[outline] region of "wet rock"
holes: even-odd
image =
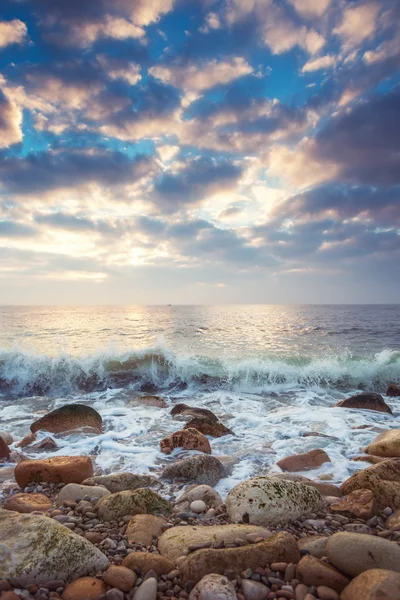
[[[300,538],[298,541],[298,546],[300,551],[304,553],[306,551],[311,555],[317,558],[321,558],[326,556],[326,547],[328,540],[328,536],[310,536],[312,537]]]
[[[168,515],[172,510],[172,505],[155,492],[146,488],[140,488],[136,490],[119,492],[100,499],[96,506],[100,520],[106,521],[121,520],[125,515],[148,514],[155,514]]]
[[[201,433],[209,436],[218,438],[227,435],[233,435],[233,431],[218,421],[212,420],[205,417],[193,417],[184,427],[184,429],[190,428],[194,428]]]
[[[133,517],[133,518],[128,524],[126,535],[128,542],[133,542],[141,544],[147,547],[152,545],[154,536],[158,538],[161,534],[167,522],[165,518],[149,514],[140,514]]]
[[[91,477],[82,481],[83,485],[92,486],[98,485],[107,488],[111,493],[115,493],[130,490],[134,490],[140,488],[144,488],[157,485],[158,483],[157,479],[151,476],[145,475],[139,475],[127,472],[118,473]]]
[[[189,600],[236,600],[237,598],[234,586],[227,578],[218,574],[210,574],[203,577],[197,584],[191,592],[189,596]]]
[[[158,549],[160,553],[174,561],[186,553],[189,547],[211,542],[218,545],[222,541],[229,545],[239,539],[245,542],[248,535],[254,534],[258,537],[265,539],[272,535],[268,529],[252,525],[248,525],[226,524],[228,525],[196,526],[178,526],[167,529],[161,536],[158,541]]]
[[[176,448],[182,448],[186,450],[196,450],[207,454],[211,454],[211,447],[207,438],[200,432],[193,428],[181,430],[176,432],[160,441],[160,448],[163,453],[169,454]]]
[[[386,569],[370,569],[357,576],[344,590],[341,596],[341,600],[398,600],[400,597],[400,574]]]
[[[5,578],[16,578],[21,586],[34,583],[39,584],[56,579],[67,581],[95,572],[104,570],[108,565],[108,558],[88,541],[74,533],[56,521],[45,516],[33,515],[23,515],[12,511],[0,510],[0,553],[1,575]]]
[[[83,499],[86,496],[96,499],[100,499],[111,494],[106,488],[99,486],[88,486],[71,483],[64,486],[61,490],[57,498],[56,502],[56,506],[60,506],[67,501],[71,502],[76,502]]]
[[[158,576],[160,576],[168,573],[175,569],[175,564],[168,558],[155,553],[145,552],[132,552],[126,556],[121,565],[133,570],[138,567],[144,576],[152,569]]]
[[[105,583],[113,587],[115,587],[125,592],[129,592],[136,583],[137,577],[133,570],[121,565],[111,565],[104,574],[103,577]]]
[[[321,449],[315,449],[306,453],[289,456],[284,458],[277,462],[277,465],[283,470],[292,472],[310,470],[317,468],[326,462],[331,462],[329,457],[325,451]]]
[[[304,484],[287,481],[281,481],[266,477],[253,477],[238,484],[229,492],[226,502],[227,511],[233,521],[268,526],[289,523],[320,508],[323,498],[317,490]]]
[[[332,564],[345,573],[354,577],[366,570],[383,568],[395,571],[400,572],[400,547],[395,543],[377,536],[340,532],[331,536],[327,544],[327,556]]]
[[[198,550],[181,559],[178,564],[183,584],[190,580],[196,583],[204,576],[211,573],[217,573],[222,574],[228,570],[237,575],[247,569],[255,569],[261,565],[269,564],[274,561],[280,561],[297,563],[300,557],[295,538],[287,532],[280,532],[259,543],[232,548],[218,549],[209,548]]]
[[[369,489],[373,492],[375,504],[378,510],[382,510],[389,506],[393,509],[400,507],[400,458],[395,458],[386,460],[354,474],[341,485],[342,492],[346,495],[358,489]]]
[[[146,395],[144,396],[140,396],[136,397],[131,401],[129,403],[133,402],[139,404],[152,407],[163,408],[167,408],[168,405],[164,398],[156,395]]]
[[[34,443],[37,439],[36,435],[32,433],[28,434],[17,444],[17,447],[19,447],[23,448],[28,446]]]
[[[191,407],[182,403],[174,405],[170,412],[172,416],[182,415],[190,417],[204,417],[212,421],[218,422],[217,416],[211,411],[207,409],[195,407]]]
[[[351,460],[357,462],[366,462],[372,464],[376,464],[384,461],[387,460],[386,458],[369,455],[361,455],[363,456],[352,457]]]
[[[263,584],[256,581],[253,581],[249,579],[243,579],[241,585],[242,589],[242,593],[245,599],[246,600],[264,600],[268,598],[269,592],[269,588]]]
[[[400,395],[400,386],[393,383],[388,388],[386,392],[386,395],[392,397],[399,397]]]
[[[392,411],[390,408],[385,402],[383,398],[380,394],[367,392],[363,392],[341,401],[334,405],[334,407],[340,407],[354,409],[364,409],[388,413],[392,415]]]
[[[7,498],[3,505],[3,509],[20,513],[30,513],[36,511],[46,512],[54,506],[52,502],[45,494],[21,493]]]
[[[12,444],[14,440],[13,439],[12,435],[8,432],[4,431],[0,431],[0,438],[2,438],[4,442],[8,445]]]
[[[8,459],[10,455],[10,450],[7,443],[6,443],[2,437],[0,437],[0,460],[3,459]]]
[[[25,488],[31,483],[39,483],[43,482],[52,483],[80,483],[85,479],[93,474],[93,465],[89,456],[58,456],[46,459],[26,460],[18,464],[15,469],[15,477],[18,484],[21,488]]]
[[[102,419],[98,412],[91,407],[81,404],[69,404],[61,407],[52,411],[33,423],[30,428],[32,433],[42,430],[54,433],[60,433],[79,429],[85,427],[91,427],[101,434],[102,430]]]
[[[134,600],[156,600],[157,596],[157,580],[154,578],[149,578],[143,582],[135,593]]]
[[[107,588],[103,581],[94,577],[82,577],[67,585],[63,592],[62,597],[63,600],[98,600],[101,595],[105,594]]]
[[[220,461],[215,457],[207,455],[198,455],[182,460],[178,461],[166,467],[162,473],[162,478],[171,480],[176,479],[187,481],[195,482],[212,486],[216,485],[220,479],[226,477],[226,470]]]
[[[321,560],[313,556],[307,555],[301,559],[296,570],[296,578],[300,581],[309,586],[327,586],[339,593],[350,583],[350,580],[332,566]]]
[[[54,439],[50,437],[46,437],[38,442],[38,443],[33,445],[30,447],[30,451],[49,451],[53,450],[57,448],[57,445]]]
[[[366,453],[376,456],[389,458],[400,457],[400,429],[391,429],[380,434],[365,450]]]
[[[337,502],[330,507],[330,511],[334,514],[341,514],[345,516],[364,519],[367,520],[377,513],[374,501],[374,497],[372,491],[368,489],[360,489],[354,491]]]
[[[339,438],[335,436],[332,436],[325,434],[317,432],[306,432],[302,434],[302,437],[321,437],[327,439],[329,439],[335,441],[339,441]]]
[[[341,497],[342,493],[341,489],[337,486],[333,484],[317,481],[315,481],[301,475],[292,473],[275,473],[268,476],[272,479],[276,479],[282,481],[292,481],[298,483],[302,483],[305,485],[316,488],[322,496],[330,496]]]

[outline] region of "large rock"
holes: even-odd
[[[227,511],[233,522],[243,522],[258,525],[273,526],[291,522],[319,509],[322,503],[322,496],[317,490],[304,484],[287,481],[279,481],[275,479],[266,477],[253,477],[238,484],[230,491],[226,500]]]
[[[161,536],[158,541],[158,548],[159,552],[174,561],[178,558],[185,554],[189,547],[208,542],[217,544],[223,541],[228,545],[239,539],[246,542],[246,536],[252,534],[265,539],[272,535],[268,529],[258,526],[234,524],[227,525],[197,526],[177,526],[167,529]]]
[[[190,486],[185,491],[174,506],[174,511],[176,512],[189,511],[191,502],[200,500],[204,502],[207,508],[216,508],[224,503],[219,493],[210,486],[206,485],[197,485],[195,484]]]
[[[1,436],[0,439],[0,460],[3,459],[8,459],[10,455],[10,450],[7,443],[5,441]]]
[[[392,397],[399,397],[400,395],[400,386],[393,383],[388,388],[386,392],[386,395]]]
[[[343,572],[354,577],[369,569],[383,568],[395,571],[400,573],[400,547],[395,543],[381,537],[363,534],[340,532],[331,536],[328,541],[326,550],[328,559],[332,564]]]
[[[333,484],[325,482],[312,480],[304,476],[298,474],[290,473],[274,473],[267,476],[271,478],[283,481],[292,481],[298,483],[302,483],[305,485],[316,488],[322,496],[330,496],[341,497],[342,493],[341,489],[337,486]]]
[[[82,577],[67,585],[62,594],[62,600],[99,600],[100,596],[104,595],[107,591],[107,587],[103,581],[94,577]]]
[[[386,569],[370,569],[357,576],[344,590],[341,595],[341,600],[398,600],[400,597],[400,574]]]
[[[69,501],[76,502],[85,498],[85,496],[89,496],[92,499],[100,499],[111,494],[111,492],[104,487],[98,486],[88,486],[71,483],[64,486],[61,490],[57,498],[56,503],[57,506],[61,506],[64,502]]]
[[[304,556],[297,566],[296,573],[296,578],[308,586],[326,586],[334,590],[339,593],[349,584],[350,580],[332,566],[321,560],[313,556]]]
[[[206,575],[213,573],[223,574],[227,570],[237,574],[249,568],[253,569],[274,562],[298,563],[300,556],[295,538],[287,532],[280,532],[259,543],[234,548],[216,549],[208,548],[195,551],[179,561],[179,568],[182,582],[192,581],[196,583]]]
[[[164,518],[149,514],[138,514],[129,521],[126,534],[129,543],[138,543],[148,547],[152,545],[154,537],[158,538],[161,534],[168,521]]]
[[[136,490],[119,492],[102,498],[96,505],[99,517],[104,521],[117,521],[128,515],[145,514],[157,514],[168,515],[172,510],[172,505],[155,492],[146,488],[140,488]]]
[[[13,439],[12,435],[8,432],[2,430],[1,432],[0,430],[0,438],[2,438],[7,445],[8,445],[12,444],[14,440]]]
[[[217,423],[218,419],[215,414],[211,411],[207,409],[195,407],[191,407],[182,403],[178,403],[171,409],[170,413],[172,416],[183,415],[187,417],[205,417],[210,420],[216,421]]]
[[[146,475],[139,475],[128,472],[123,472],[119,473],[91,477],[83,481],[83,484],[89,486],[102,486],[109,490],[112,493],[124,491],[153,486],[159,482],[154,477]]]
[[[369,489],[360,489],[354,491],[337,502],[330,506],[330,511],[335,514],[340,514],[352,518],[359,518],[367,520],[373,516],[377,511],[374,500],[373,492]]]
[[[237,600],[237,596],[233,584],[226,577],[216,574],[210,574],[203,577],[197,584],[191,592],[189,596],[189,600]]]
[[[52,411],[33,423],[30,428],[32,433],[42,430],[54,433],[60,433],[87,427],[93,428],[98,433],[102,433],[102,419],[98,412],[91,407],[81,404],[69,404],[61,407]]]
[[[0,510],[0,576],[4,579],[13,578],[17,579],[20,586],[25,587],[32,583],[39,584],[53,580],[63,580],[67,581],[104,570],[108,565],[108,558],[93,545],[54,520],[44,516],[24,515],[12,511]]]
[[[148,571],[153,570],[159,576],[166,574],[175,569],[175,566],[173,562],[167,558],[158,554],[149,552],[132,552],[126,556],[122,563],[122,565],[133,570],[136,568],[140,569],[143,575],[147,575]]]
[[[380,394],[367,392],[363,392],[346,399],[341,401],[334,405],[334,407],[340,407],[354,409],[364,409],[388,413],[392,415],[392,410],[385,402],[383,398]]]
[[[22,493],[7,497],[3,505],[3,508],[10,511],[14,511],[20,513],[30,513],[36,511],[45,512],[51,510],[53,506],[53,502],[44,494]]]
[[[219,480],[227,476],[226,470],[220,461],[215,457],[207,455],[199,455],[178,461],[166,467],[162,473],[162,478],[172,480],[176,479],[214,486],[218,483]]]
[[[328,540],[328,536],[320,536],[316,535],[316,536],[305,537],[298,540],[298,546],[300,551],[306,551],[311,555],[317,558],[321,558],[326,556],[326,547]]]
[[[400,458],[389,459],[374,465],[356,473],[344,482],[341,487],[342,491],[345,495],[349,494],[355,490],[362,489],[369,489],[373,492],[375,504],[378,510],[382,510],[389,506],[393,509],[400,508]]]
[[[25,460],[18,464],[15,469],[15,478],[19,486],[23,488],[27,486],[31,483],[39,483],[43,482],[52,483],[80,483],[85,479],[93,474],[93,465],[89,456],[58,456],[52,458],[32,460]]]
[[[201,433],[209,436],[218,438],[227,435],[232,435],[233,431],[220,422],[218,421],[211,420],[205,417],[193,417],[184,427],[183,429],[194,428]]]
[[[400,429],[392,429],[382,433],[365,449],[366,453],[376,456],[389,458],[400,457]]]
[[[315,449],[306,453],[289,456],[284,458],[277,462],[277,465],[283,470],[291,472],[310,470],[317,468],[326,462],[331,462],[329,457],[325,451],[321,449]]]
[[[209,454],[211,454],[211,447],[207,438],[200,432],[193,428],[178,431],[160,441],[160,448],[163,453],[169,454],[176,448],[182,448],[186,450],[195,450]]]

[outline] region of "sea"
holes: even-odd
[[[103,417],[104,431],[101,435],[72,434],[55,436],[58,448],[45,456],[90,454],[98,472],[106,473],[126,471],[158,474],[169,462],[195,454],[178,448],[168,457],[159,451],[159,440],[183,427],[183,422],[172,418],[169,409],[140,405],[136,398],[148,394],[161,395],[170,407],[179,402],[212,410],[235,434],[211,439],[212,453],[231,466],[229,476],[219,482],[217,489],[224,495],[238,482],[248,477],[281,471],[275,462],[286,456],[323,447],[332,461],[304,475],[338,484],[368,463],[351,461],[383,430],[400,426],[400,398],[387,398],[384,393],[391,382],[400,383],[400,305],[281,305],[169,306],[0,306],[0,430],[10,431],[16,442],[29,432],[30,424],[48,411],[66,404],[83,403],[94,407]],[[393,411],[393,415],[365,410],[352,410],[334,407],[335,403],[362,390],[380,392]],[[44,456],[26,447],[24,453],[32,459]],[[311,432],[328,436],[303,436]]]

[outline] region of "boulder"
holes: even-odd
[[[400,572],[400,548],[396,543],[380,537],[376,536],[354,533],[340,532],[334,534],[329,538],[326,549],[328,559],[332,564],[343,572],[354,577],[369,569],[387,569]]]
[[[272,535],[268,529],[258,526],[234,524],[227,524],[227,525],[195,526],[177,526],[167,529],[161,536],[158,541],[158,549],[160,553],[174,561],[185,554],[189,547],[210,542],[217,545],[223,541],[227,544],[233,543],[239,539],[247,543],[246,537],[253,534],[261,538],[266,539]]]
[[[385,402],[383,398],[380,394],[367,392],[363,392],[346,399],[341,401],[334,405],[334,407],[340,407],[352,409],[364,409],[388,413],[392,415],[392,410]]]
[[[296,578],[300,581],[309,586],[328,586],[340,594],[351,581],[335,568],[323,561],[313,556],[307,555],[301,559],[296,569]]]
[[[181,559],[178,564],[181,576],[181,581],[185,584],[189,581],[196,583],[206,575],[213,573],[223,574],[227,569],[237,575],[245,569],[253,569],[274,562],[298,563],[300,556],[295,538],[287,532],[280,532],[261,542],[233,548],[216,549],[210,548],[198,550]]]
[[[292,472],[316,469],[326,462],[331,462],[329,457],[325,451],[321,449],[315,449],[306,453],[289,456],[284,458],[277,462],[277,465],[283,470]]]
[[[139,475],[128,472],[122,472],[115,474],[96,476],[85,479],[82,483],[87,486],[100,486],[104,487],[112,493],[154,486],[158,483],[157,479],[151,476],[145,475]]]
[[[12,511],[0,510],[0,553],[1,577],[6,579],[11,578],[17,579],[20,586],[25,587],[31,584],[39,584],[54,580],[70,581],[77,578],[104,570],[108,565],[108,559],[101,551],[85,539],[74,533],[56,521],[45,516],[20,514]]]
[[[174,405],[170,412],[171,416],[183,415],[187,417],[205,417],[210,420],[216,422],[219,420],[213,412],[207,409],[195,407],[191,407],[182,403]]]
[[[220,422],[209,419],[206,417],[193,417],[184,427],[184,429],[193,428],[205,435],[218,438],[227,435],[233,435],[233,431]]]
[[[386,395],[390,397],[399,397],[400,395],[400,386],[396,384],[392,383],[388,388],[386,392]]]
[[[328,540],[328,536],[312,536],[298,539],[298,546],[300,551],[307,551],[311,555],[317,558],[321,558],[326,556],[326,547]]]
[[[163,408],[167,408],[168,405],[164,398],[156,395],[146,395],[144,396],[140,396],[133,398],[132,402],[143,405],[152,407]]]
[[[367,520],[377,513],[377,511],[374,500],[373,492],[369,489],[360,489],[352,492],[334,504],[330,506],[330,511],[334,514],[340,514],[352,518],[358,518]]]
[[[341,489],[337,486],[333,484],[317,481],[315,481],[301,475],[290,473],[272,473],[267,477],[283,481],[292,481],[298,483],[302,483],[305,485],[316,488],[322,496],[330,496],[341,497],[342,493]]]
[[[80,500],[84,499],[85,496],[98,500],[102,498],[111,494],[111,492],[104,487],[98,486],[88,486],[71,483],[66,485],[61,489],[59,494],[56,500],[56,505],[61,506],[64,502],[68,501],[77,502]]]
[[[365,450],[366,453],[376,456],[389,458],[400,457],[400,429],[391,429],[380,434]]]
[[[110,495],[103,498],[97,503],[96,507],[100,519],[104,521],[117,521],[128,515],[145,514],[157,514],[168,515],[172,510],[172,505],[155,492],[146,488],[140,488],[136,490],[119,492]]]
[[[373,492],[375,505],[378,510],[384,510],[387,506],[393,509],[400,508],[400,458],[389,459],[367,468],[354,474],[341,485],[342,494],[348,495],[355,490],[362,489],[369,489]]]
[[[3,505],[3,509],[20,513],[30,513],[36,511],[46,512],[52,509],[53,503],[46,495],[38,493],[37,494],[29,493],[21,493],[13,496],[9,496],[5,501]]]
[[[146,575],[151,569],[159,576],[164,575],[175,569],[175,566],[173,562],[167,558],[156,553],[144,552],[132,552],[126,556],[122,563],[122,565],[133,570],[136,568],[140,569],[143,575]]]
[[[386,569],[370,569],[357,576],[344,590],[341,595],[341,600],[398,600],[400,597],[400,574]]]
[[[237,596],[233,585],[228,578],[218,574],[210,574],[203,577],[197,584],[191,592],[189,596],[189,600],[237,600]]]
[[[176,479],[214,486],[218,483],[220,479],[225,478],[227,474],[225,469],[221,462],[215,457],[207,455],[199,455],[178,461],[166,467],[163,471],[161,477],[164,479],[172,480]]]
[[[2,438],[7,445],[9,445],[13,443],[13,438],[9,432],[4,431],[0,431],[0,438]]]
[[[216,508],[224,503],[219,493],[214,490],[211,486],[205,485],[197,485],[195,484],[186,489],[173,508],[175,512],[180,512],[189,510],[190,504],[196,501],[203,501],[207,508]]]
[[[258,525],[273,526],[292,522],[319,509],[322,503],[322,495],[315,489],[306,485],[289,481],[281,481],[266,477],[253,477],[242,482],[235,486],[229,493],[226,500],[226,509],[233,522],[243,522]]]
[[[0,437],[0,460],[3,459],[9,459],[10,455],[10,450],[7,443],[6,443],[2,437]]]
[[[89,427],[94,429],[98,433],[102,433],[102,419],[99,413],[91,407],[81,404],[72,404],[63,406],[48,413],[33,423],[30,428],[32,433],[42,430],[54,433],[60,433],[80,429],[84,427]]]
[[[15,469],[15,478],[19,486],[23,488],[27,486],[31,483],[39,483],[43,482],[52,483],[80,483],[93,474],[93,465],[89,456],[58,456],[52,458],[32,460],[25,460],[17,465]]]
[[[196,450],[207,454],[211,454],[211,447],[207,438],[200,432],[193,428],[190,428],[178,431],[160,441],[160,448],[163,453],[169,454],[176,448],[182,448],[186,450]]]
[[[98,600],[102,595],[106,593],[107,587],[103,581],[94,577],[82,577],[67,585],[62,594],[62,600]]]
[[[149,514],[138,514],[129,521],[125,535],[130,543],[138,543],[148,547],[152,545],[154,537],[158,538],[161,534],[167,522],[165,518]]]

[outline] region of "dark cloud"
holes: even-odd
[[[37,232],[33,227],[20,223],[14,221],[6,220],[0,220],[0,237],[22,237],[20,238],[36,236]]]

